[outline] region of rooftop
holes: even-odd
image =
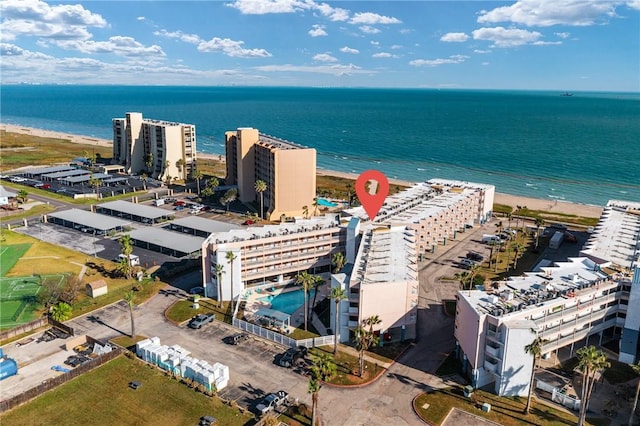
[[[97,208],[103,208],[121,212],[135,216],[152,219],[156,219],[173,215],[173,212],[169,211],[163,209],[145,205],[132,203],[127,201],[119,200],[98,204]]]
[[[44,174],[41,176],[50,179],[66,178],[68,177],[82,175],[88,175],[92,172],[84,169],[75,169],[75,168],[70,170],[62,171],[51,173]]]
[[[228,231],[238,229],[243,229],[239,226],[234,224],[204,218],[196,216],[189,216],[187,217],[177,219],[171,222],[171,226],[180,226],[206,232],[213,233],[227,232]]]
[[[68,210],[58,211],[48,214],[49,217],[53,217],[77,224],[104,231],[124,227],[131,224],[132,222],[109,216],[102,215],[84,210],[74,208]]]
[[[402,222],[407,223],[411,222],[415,223],[422,219],[439,214],[442,211],[455,204],[479,190],[491,188],[491,185],[449,180],[433,179],[429,181],[417,183],[403,191],[387,197],[374,222],[381,223],[388,221]],[[358,217],[364,221],[368,221],[368,216],[362,206],[345,210],[346,214]]]
[[[66,171],[75,169],[75,167],[69,166],[51,166],[49,167],[37,167],[29,168],[22,172],[24,174],[29,174],[36,175]]]
[[[356,266],[351,278],[365,284],[406,281],[414,281],[418,279],[418,274],[415,244],[415,231],[403,226],[387,227],[370,228],[364,232],[355,262]]]
[[[284,149],[307,149],[307,147],[288,141],[268,135],[260,133],[258,143],[269,148]]]
[[[459,291],[458,296],[465,299],[475,308],[478,313],[491,315],[497,317],[525,310],[531,307],[538,307],[548,303],[553,303],[561,298],[566,299],[574,297],[582,290],[595,286],[606,280],[607,274],[600,271],[595,262],[585,257],[570,258],[565,262],[556,262],[553,266],[543,267],[536,271],[524,273],[521,277],[510,277],[505,281],[501,281],[498,288],[483,290]]]
[[[143,227],[130,232],[131,238],[136,240],[141,241],[161,247],[187,254],[195,253],[201,249],[204,238],[193,236],[167,230],[162,228],[154,227]]]
[[[610,263],[626,269],[631,269],[633,261],[637,266],[640,261],[640,203],[636,203],[624,201],[610,200],[604,210],[598,224],[580,254],[588,257],[600,264]]]
[[[220,244],[274,237],[282,237],[282,236],[325,229],[337,228],[339,225],[339,217],[334,214],[326,214],[328,215],[314,217],[307,219],[297,219],[295,223],[285,223],[274,225],[268,225],[259,227],[255,226],[233,230],[226,232],[213,234],[207,238],[207,244]]]

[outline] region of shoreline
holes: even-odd
[[[522,206],[535,210],[544,210],[553,213],[571,214],[579,216],[599,218],[605,206],[599,206],[565,201],[541,199],[517,195],[495,192],[494,203],[508,205],[513,207]],[[11,124],[0,123],[0,129],[9,132],[48,138],[67,139],[73,143],[106,147],[112,147],[112,141],[108,139],[96,138],[54,131],[46,130]],[[316,175],[325,176],[333,176],[348,179],[357,179],[358,174],[317,168]],[[416,182],[390,178],[389,183],[406,186],[411,186]],[[197,157],[210,160],[218,160],[220,155],[197,152]],[[224,155],[221,159],[224,163]]]

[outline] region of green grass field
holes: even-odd
[[[253,424],[253,416],[241,413],[224,404],[216,398],[208,397],[166,376],[160,371],[141,362],[121,356],[27,403],[0,416],[0,424],[15,425],[57,424],[71,426],[97,423],[127,425],[197,425],[201,416],[210,415],[217,419],[216,426]],[[128,387],[128,383],[135,380],[143,384],[139,389],[133,390]]]
[[[0,278],[0,329],[5,329],[14,327],[31,321],[37,317],[38,304],[36,300],[36,297],[41,288],[40,281],[42,279],[43,284],[49,282],[55,284],[60,288],[65,282],[67,276],[63,274],[55,274],[51,275],[18,277],[4,277]]]
[[[0,277],[5,277],[10,270],[31,246],[33,244],[28,243],[24,244],[5,245],[0,248]]]

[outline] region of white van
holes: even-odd
[[[153,205],[156,206],[161,206],[165,204],[165,199],[163,198],[159,199],[157,199],[153,201]]]
[[[139,256],[131,254],[129,255],[130,265],[133,266],[139,266],[140,264]],[[116,260],[118,262],[122,261],[121,260],[126,258],[127,257],[123,254],[120,254]]]

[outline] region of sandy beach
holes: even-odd
[[[572,214],[585,217],[594,217],[599,218],[603,210],[603,207],[569,202],[533,198],[500,193],[496,193],[494,203],[514,206],[525,206],[529,209],[568,214]],[[26,127],[9,124],[0,123],[0,129],[9,132],[31,135],[41,137],[67,139],[74,143],[89,145],[97,145],[111,147],[112,141],[108,139],[103,139]],[[357,179],[358,175],[353,173],[348,173],[322,169],[318,169],[317,174],[353,179]],[[407,186],[413,185],[413,182],[395,179],[389,179],[389,183]],[[197,153],[198,157],[215,160],[219,159],[220,155]]]

